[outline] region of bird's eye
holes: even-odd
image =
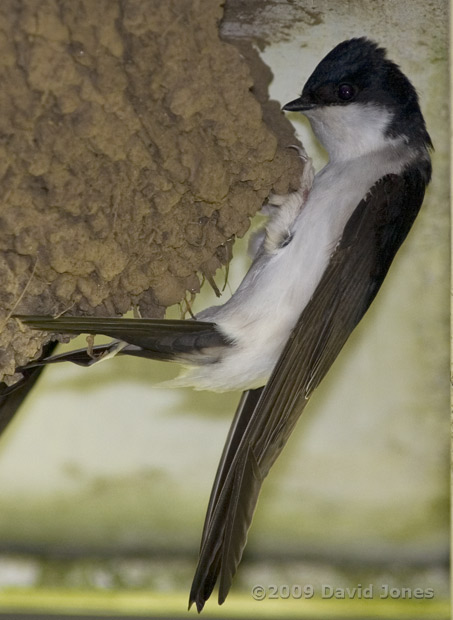
[[[338,88],[338,96],[341,100],[345,101],[349,100],[353,97],[355,93],[354,89],[351,85],[347,84],[341,84]]]

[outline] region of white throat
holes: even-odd
[[[392,141],[384,135],[394,115],[388,109],[371,104],[364,104],[352,103],[344,106],[338,105],[324,106],[303,112],[309,120],[315,135],[327,151],[331,162],[350,160],[388,147]]]

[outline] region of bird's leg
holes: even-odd
[[[295,197],[300,197],[301,205],[305,203],[312,186],[315,173],[312,161],[303,148],[293,145],[289,148],[297,149],[300,158],[304,163],[302,174],[300,178],[300,184],[297,190],[288,194],[270,194],[267,202],[263,207],[262,212],[267,215],[272,215],[273,211],[273,207],[279,207],[285,204],[291,196]]]

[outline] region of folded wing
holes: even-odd
[[[423,200],[425,180],[417,169],[409,169],[404,176],[389,175],[380,180],[353,213],[312,298],[303,311],[264,390],[246,393],[241,402],[217,474],[208,508],[198,563],[191,590],[189,606],[194,602],[200,612],[219,580],[219,605],[225,600],[242,554],[262,483],[270,468],[280,453],[313,391],[324,377],[351,333],[365,313],[380,287],[399,247],[409,231]],[[243,429],[241,437],[235,430],[239,428]]]

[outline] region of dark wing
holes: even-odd
[[[88,367],[96,363],[108,355],[120,355],[125,352],[131,355],[135,354],[135,350],[140,354],[144,352],[137,347],[129,346],[123,348],[119,348],[121,341],[115,340],[106,344],[93,346],[89,349],[83,348],[50,356],[40,356],[36,361],[35,359],[19,370],[23,373],[35,368],[63,362],[70,362],[83,367]],[[11,387],[15,389],[15,385]]]
[[[209,501],[206,516],[205,527],[210,520],[226,477],[230,468],[251,416],[255,409],[264,387],[250,390],[243,392],[227,437],[216,474]],[[206,537],[206,527],[202,535],[201,548]]]
[[[206,515],[200,548],[200,559],[197,571],[203,578],[194,580],[190,596],[190,604],[198,598],[200,588],[203,588],[202,597],[204,601],[209,597],[215,584],[222,559],[221,532],[219,536],[214,535],[211,526],[213,519],[214,512],[219,510],[219,506],[226,507],[226,501],[220,501],[220,496],[223,490],[227,477],[232,470],[233,463],[250,419],[256,408],[257,403],[264,388],[260,388],[243,392],[227,437],[223,452],[220,460],[211,492]],[[206,566],[201,565],[203,560],[207,560]],[[216,569],[211,570],[214,564]],[[206,551],[209,545],[209,552]]]
[[[353,330],[367,310],[383,281],[397,251],[407,234],[421,206],[428,177],[416,168],[411,168],[402,176],[389,175],[379,181],[352,214],[322,278],[312,298],[303,311],[284,349],[269,380],[252,411],[246,408],[245,430],[239,442],[235,437],[234,454],[227,448],[228,458],[222,458],[204,527],[200,555],[190,594],[189,606],[194,602],[200,612],[219,578],[219,605],[225,600],[242,554],[262,483],[270,468],[280,453],[313,391],[323,378]],[[239,426],[240,422],[235,418],[234,425]],[[241,400],[240,410],[245,406]]]
[[[185,355],[189,356],[194,353],[201,353],[215,350],[231,344],[221,333],[214,323],[190,320],[127,319],[88,317],[64,317],[56,318],[30,315],[28,316],[17,316],[24,324],[36,329],[64,334],[102,334],[126,342],[132,346],[124,348],[120,353],[160,360],[184,359]],[[47,363],[58,361],[72,361],[81,365],[89,365],[94,362],[85,349],[49,359]],[[100,353],[107,352],[108,346],[112,349],[117,345],[113,344],[106,346],[102,345],[94,348]]]
[[[6,426],[38,379],[43,367],[50,364],[68,361],[87,368],[109,354],[122,355],[130,355],[159,360],[170,360],[200,362],[215,362],[223,348],[231,344],[221,333],[214,323],[190,320],[118,319],[90,317],[62,317],[54,319],[46,316],[15,316],[30,327],[46,331],[64,334],[101,334],[119,339],[107,344],[72,351],[52,356],[51,354],[57,343],[53,342],[45,346],[41,356],[18,370],[24,375],[22,380],[10,387],[0,383],[0,434]],[[121,341],[130,343],[123,347]]]
[[[0,435],[1,435],[39,378],[46,365],[65,361],[69,361],[81,366],[87,367],[97,362],[101,358],[118,348],[119,340],[103,345],[93,346],[90,351],[86,348],[55,355],[52,354],[59,341],[52,341],[43,346],[42,353],[39,357],[18,370],[23,374],[22,378],[14,384],[10,385],[0,382]],[[143,350],[134,346],[127,346],[116,354],[126,354],[140,356],[144,356]]]
[[[37,366],[23,371],[23,378],[13,385],[8,386],[4,383],[0,383],[0,433],[1,435],[37,381],[44,367]],[[58,343],[55,341],[50,342],[43,346],[43,350],[40,359],[47,357],[52,353]]]

